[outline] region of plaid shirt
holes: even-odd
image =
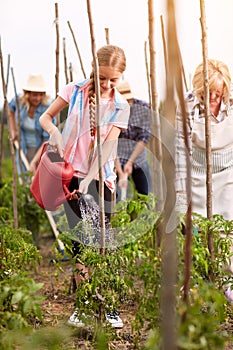
[[[187,127],[188,145],[188,150],[186,147],[184,141],[184,137],[182,121],[183,116],[179,107],[178,106],[177,112],[177,116],[176,120],[177,124],[176,141],[176,190],[184,192],[186,191],[186,180],[187,176],[186,169],[186,151],[191,158],[192,154],[192,142],[191,137],[195,114],[195,111],[198,110],[198,121],[205,123],[204,107],[198,100],[194,95],[193,91],[189,91],[185,96],[186,108],[187,113],[186,120]],[[212,117],[211,123],[218,123],[222,121],[231,113],[231,109],[233,106],[231,102],[228,106],[222,102],[220,108],[219,114],[216,118]]]
[[[127,130],[122,130],[119,137],[118,142],[118,156],[122,165],[123,167],[130,157],[136,145],[139,141],[143,142],[147,144],[149,142],[150,132],[150,107],[148,103],[144,101],[136,99],[133,99],[132,103],[130,107],[130,115]],[[146,147],[140,155],[139,155],[134,163],[134,167],[137,168],[144,164],[147,160],[147,152]]]

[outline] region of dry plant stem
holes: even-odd
[[[17,95],[17,91],[15,81],[14,75],[13,68],[11,68],[12,77],[14,89],[16,104],[17,113],[18,117],[17,126],[18,143],[19,145],[19,160],[20,172],[22,175],[23,171],[23,167],[22,160],[20,156],[21,146],[21,123],[20,108],[20,104],[19,99]],[[22,179],[23,183],[25,183],[25,180],[23,176]]]
[[[154,0],[148,0],[148,8],[149,30],[149,40],[150,62],[150,72],[151,94],[151,133],[152,137],[150,139],[149,145],[151,149],[152,154],[155,154],[158,162],[155,166],[155,161],[153,156],[152,173],[152,183],[153,191],[156,195],[158,199],[158,210],[160,211],[162,207],[163,198],[162,179],[162,151],[160,129],[160,122],[158,108],[158,95],[156,87],[156,61],[155,56],[156,54],[154,42],[154,30],[155,26],[154,21]]]
[[[59,50],[60,44],[59,25],[59,20],[58,7],[58,3],[55,3],[55,16],[56,34],[56,64],[55,83],[55,99],[57,96],[57,94],[59,90],[59,60],[60,48]],[[60,113],[56,116],[57,120],[57,125],[59,128],[60,124]]]
[[[72,63],[69,64],[69,69],[70,81],[73,81],[73,72]]]
[[[180,51],[180,47],[178,47],[179,59],[182,73],[183,81],[184,82],[185,90],[186,92],[188,89],[187,81],[186,79],[185,72],[183,64],[182,56]]]
[[[2,181],[2,168],[3,150],[3,144],[4,126],[4,120],[7,119],[6,114],[5,116],[6,109],[5,102],[4,100],[4,105],[2,109],[0,125],[0,184]],[[7,92],[7,88],[9,79],[10,61],[10,55],[8,55],[7,72],[6,86],[6,90]]]
[[[91,40],[92,52],[93,59],[94,75],[95,84],[96,106],[96,114],[97,136],[97,150],[99,170],[99,184],[100,204],[99,202],[100,210],[100,218],[101,234],[100,232],[101,240],[101,246],[100,250],[102,255],[105,255],[105,222],[104,199],[104,184],[103,177],[102,154],[102,149],[100,140],[100,111],[99,107],[100,103],[100,99],[99,76],[99,70],[98,59],[96,53],[95,37],[94,32],[94,28],[92,16],[91,5],[89,0],[87,0],[87,7],[89,20]]]
[[[86,80],[86,75],[83,65],[80,53],[75,36],[70,23],[68,20],[67,23],[71,32],[75,46],[76,50],[78,54],[78,56],[80,63],[81,69],[84,77]]]
[[[211,125],[209,103],[209,95],[208,58],[207,32],[206,22],[205,3],[203,0],[200,0],[201,21],[202,37],[202,43],[203,65],[204,92],[205,128],[206,150],[206,187],[207,209],[207,219],[212,220],[212,168],[211,145],[211,135],[210,131]],[[213,233],[211,230],[208,234],[208,246],[212,260],[214,260],[214,252]]]
[[[67,39],[63,38],[63,49],[64,65],[64,70],[66,85],[69,82],[68,75],[67,58],[66,53],[66,40]]]
[[[109,45],[110,44],[109,35],[109,28],[105,28],[106,44]]]
[[[6,92],[6,87],[4,75],[3,57],[2,56],[1,41],[0,44],[0,59],[1,69],[2,85],[4,100],[4,106],[7,110],[3,111],[4,115],[7,115],[7,119],[8,131],[10,142],[10,149],[12,162],[13,178],[13,206],[14,226],[16,228],[18,228],[18,220],[17,199],[17,173],[15,159],[15,153],[14,148],[13,141],[10,136],[10,132],[9,113],[9,109]]]

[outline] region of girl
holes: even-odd
[[[97,145],[95,105],[95,94],[94,75],[92,71],[89,79],[77,83],[71,82],[62,89],[57,98],[41,117],[40,122],[42,126],[50,135],[49,143],[61,156],[67,158],[73,166],[75,173],[69,188],[71,192],[78,189],[79,193],[90,193],[98,203],[99,199],[98,192],[98,173],[99,169],[96,145]],[[110,219],[112,203],[112,193],[115,189],[115,182],[116,176],[114,172],[114,161],[116,157],[117,147],[117,141],[121,130],[127,128],[130,109],[129,105],[118,92],[115,88],[119,81],[126,67],[126,60],[124,52],[121,48],[111,45],[105,45],[97,51],[99,70],[100,94],[100,129],[102,149],[102,159],[104,182],[105,216]],[[64,204],[65,211],[70,228],[74,228],[80,219],[80,209],[78,200],[74,198]],[[68,116],[63,130],[62,135],[56,126],[52,124],[52,119],[69,103]],[[117,314],[110,314],[106,316],[111,323],[113,327],[123,327],[122,321]],[[83,274],[88,278],[88,269],[82,265],[77,263],[77,270],[81,272],[76,279],[77,284],[82,278]],[[82,327],[83,323],[78,319],[78,310],[76,310],[69,320],[69,324]],[[79,254],[80,245],[76,242],[73,247],[74,257]]]

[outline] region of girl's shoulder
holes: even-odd
[[[86,79],[86,80],[79,82],[75,82],[73,81],[67,84],[59,91],[58,95],[64,99],[68,102],[70,101],[72,94],[73,96],[74,91],[78,91],[77,92],[82,90],[86,87],[88,86],[89,79]]]

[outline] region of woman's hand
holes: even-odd
[[[59,154],[62,158],[64,154],[63,151],[63,141],[62,136],[60,132],[57,127],[54,127],[51,133],[50,134],[49,145],[53,147],[54,151],[59,153]]]

